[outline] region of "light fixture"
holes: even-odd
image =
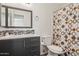
[[[23,3],[21,4],[27,7],[31,7],[33,5],[30,3]]]
[[[31,7],[33,5],[30,3],[26,3],[27,8],[28,7]]]

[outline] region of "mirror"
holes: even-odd
[[[8,26],[11,27],[31,27],[31,12],[24,11],[20,10],[12,9],[8,8]]]
[[[5,15],[6,11],[5,13],[5,7],[1,7],[1,26],[5,26],[5,21],[6,23],[5,19]]]
[[[32,28],[32,11],[18,8],[6,6],[2,5],[1,12],[1,26],[5,26],[11,28]]]

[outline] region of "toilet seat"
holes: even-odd
[[[64,53],[62,48],[58,46],[52,45],[51,46],[47,46],[49,50],[50,51],[54,53],[61,54],[63,54]]]

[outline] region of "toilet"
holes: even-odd
[[[47,46],[50,46],[51,44],[51,36],[49,35],[45,36],[41,36],[40,40],[41,38],[40,43],[41,41],[40,48],[40,55],[47,55],[48,54],[48,50]]]
[[[48,56],[54,56],[63,55],[63,53],[64,53],[62,48],[58,46],[52,44],[51,46],[52,40],[51,36],[42,36],[42,40],[44,41],[41,41],[42,45],[47,47],[48,51],[46,52],[48,52]]]
[[[63,55],[64,53],[62,48],[58,46],[54,45],[49,45],[51,46],[47,46],[48,50],[48,56],[54,56]]]

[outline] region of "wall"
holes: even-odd
[[[49,36],[53,33],[51,32],[52,30],[52,26],[51,26],[53,14],[54,11],[68,4],[64,4],[50,3],[34,3],[30,5],[32,6],[27,7],[23,4],[18,3],[17,5],[17,3],[11,4],[13,3],[7,4],[6,3],[3,5],[7,5],[21,8],[31,10],[33,11],[33,29],[35,29],[35,33],[40,35],[43,36],[48,36],[49,34]],[[38,18],[35,17],[38,16],[39,17],[39,21]]]

